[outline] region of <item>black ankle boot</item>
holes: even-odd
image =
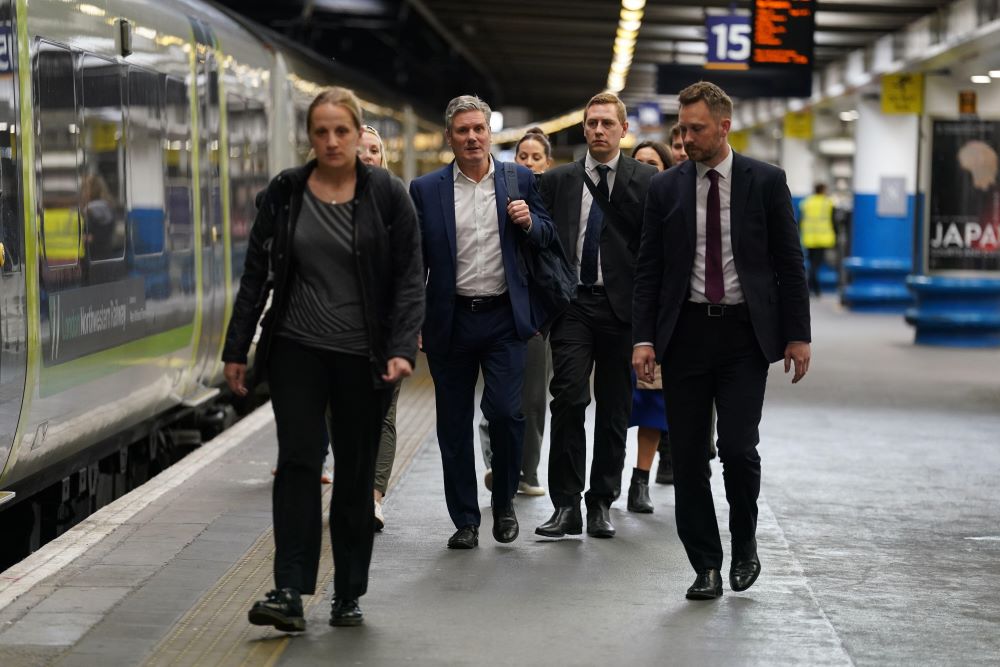
[[[638,513],[652,513],[654,508],[649,495],[649,471],[646,471],[634,468],[628,495],[627,507],[628,511]]]

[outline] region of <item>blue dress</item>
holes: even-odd
[[[636,376],[633,370],[632,374],[633,390],[632,411],[629,426],[637,426],[657,429],[661,431],[667,431],[668,427],[666,419],[665,406],[662,390],[650,389],[640,389],[636,387]]]

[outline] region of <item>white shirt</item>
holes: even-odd
[[[722,304],[734,304],[744,302],[745,300],[734,262],[731,234],[731,201],[733,152],[730,146],[728,156],[714,168],[720,175],[718,182],[720,202],[721,249],[725,295]],[[690,281],[690,301],[706,303],[710,300],[705,295],[706,239],[707,201],[711,180],[705,175],[712,168],[698,161],[695,166],[697,171],[696,188],[696,235],[695,256]]]
[[[582,263],[583,251],[587,225],[593,200],[590,190],[584,184],[582,189],[581,214],[579,234],[577,241],[576,263],[579,282],[579,271]],[[613,191],[617,169],[620,158],[620,151],[608,163],[600,163],[588,151],[585,160],[585,172],[596,187],[599,182],[599,175],[596,168],[599,164],[604,164],[610,168],[606,177],[609,194]],[[603,278],[601,264],[600,250],[598,250],[596,285],[603,285]]]
[[[463,296],[491,296],[503,294],[507,289],[500,239],[494,177],[495,167],[491,156],[488,173],[478,182],[471,179],[460,170],[456,161],[453,167],[456,232],[456,294]]]

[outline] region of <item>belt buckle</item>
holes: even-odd
[[[707,304],[707,313],[708,317],[723,317],[724,313],[724,304]]]
[[[473,297],[470,303],[470,312],[478,312],[484,306],[487,301],[485,298]]]

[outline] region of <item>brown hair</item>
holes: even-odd
[[[316,96],[309,106],[306,118],[307,132],[311,132],[312,115],[315,109],[321,105],[327,104],[343,106],[351,115],[356,128],[360,131],[363,125],[360,101],[352,90],[341,87],[333,87],[323,91]]]
[[[636,144],[630,156],[634,158],[638,151],[643,148],[649,148],[655,151],[660,158],[663,164],[665,169],[673,165],[670,151],[668,147],[661,142],[648,140]]]
[[[685,88],[678,94],[679,105],[684,106],[697,103],[699,101],[704,101],[715,118],[732,118],[733,103],[730,97],[718,86],[710,82],[700,81]]]
[[[517,142],[514,148],[515,155],[519,150],[520,146],[524,141],[529,140],[535,141],[542,145],[546,158],[551,158],[551,144],[545,132],[538,127],[532,127],[526,131],[525,135]]]
[[[619,121],[623,126],[626,122],[626,106],[618,96],[613,93],[608,92],[604,92],[593,96],[586,105],[584,112],[584,122],[586,122],[587,114],[589,107],[600,104],[614,104],[617,108],[617,113]]]
[[[669,135],[670,138],[671,144],[675,138],[681,135],[680,123],[676,123],[670,128]]]

